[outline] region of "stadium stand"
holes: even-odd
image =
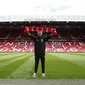
[[[51,41],[53,42],[47,42],[46,47],[47,45],[46,50],[48,52],[85,52],[85,42],[70,42],[72,41],[68,42],[55,42]],[[13,42],[9,41],[5,41],[7,42],[0,41],[0,52],[33,52],[34,50],[34,44],[33,46],[34,43],[30,41],[31,42],[27,42],[26,46],[24,41],[20,42],[22,41],[11,41]],[[55,44],[52,44],[53,43]],[[61,43],[63,44],[60,44]],[[77,44],[74,44],[75,43]]]
[[[58,37],[52,37],[46,44],[46,52],[85,52],[85,33],[84,28],[85,30],[85,25],[84,25],[85,23],[69,23],[71,24],[67,23],[62,23],[58,22],[57,24],[51,24],[49,25],[56,28],[58,33]],[[30,40],[30,38],[26,35],[23,34],[23,30],[25,29],[25,25],[24,27],[20,22],[18,25],[20,24],[20,26],[17,26],[13,25],[11,27],[9,23],[9,26],[6,27],[6,24],[2,26],[1,25],[3,24],[0,24],[0,52],[33,52],[34,50],[34,44],[32,40]],[[47,27],[49,27],[48,24]]]

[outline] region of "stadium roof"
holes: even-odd
[[[85,0],[49,0],[51,1],[47,0],[3,0],[1,1],[0,2],[0,22],[16,21],[80,21],[85,22],[85,10],[84,12],[85,8]]]

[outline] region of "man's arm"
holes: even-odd
[[[44,38],[44,42],[48,41],[50,39],[52,39],[50,38],[54,35],[52,34],[49,35],[45,37]]]
[[[27,32],[27,34],[34,42],[36,40],[36,36],[33,35],[29,32]]]
[[[57,36],[57,34],[56,29],[53,29],[52,33],[49,35],[45,37],[44,36],[44,40],[45,42],[49,40],[50,39],[52,38],[50,37]]]
[[[33,40],[35,41],[36,39],[37,38],[28,31],[27,30],[26,28],[24,31],[24,34],[27,34],[28,36],[29,37]]]

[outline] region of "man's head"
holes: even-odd
[[[41,31],[40,32],[39,30],[38,35],[40,38],[43,34],[43,32]]]

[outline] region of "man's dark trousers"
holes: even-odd
[[[39,60],[41,60],[41,63],[42,73],[45,73],[45,56],[35,56],[35,73],[36,73],[38,68]]]

